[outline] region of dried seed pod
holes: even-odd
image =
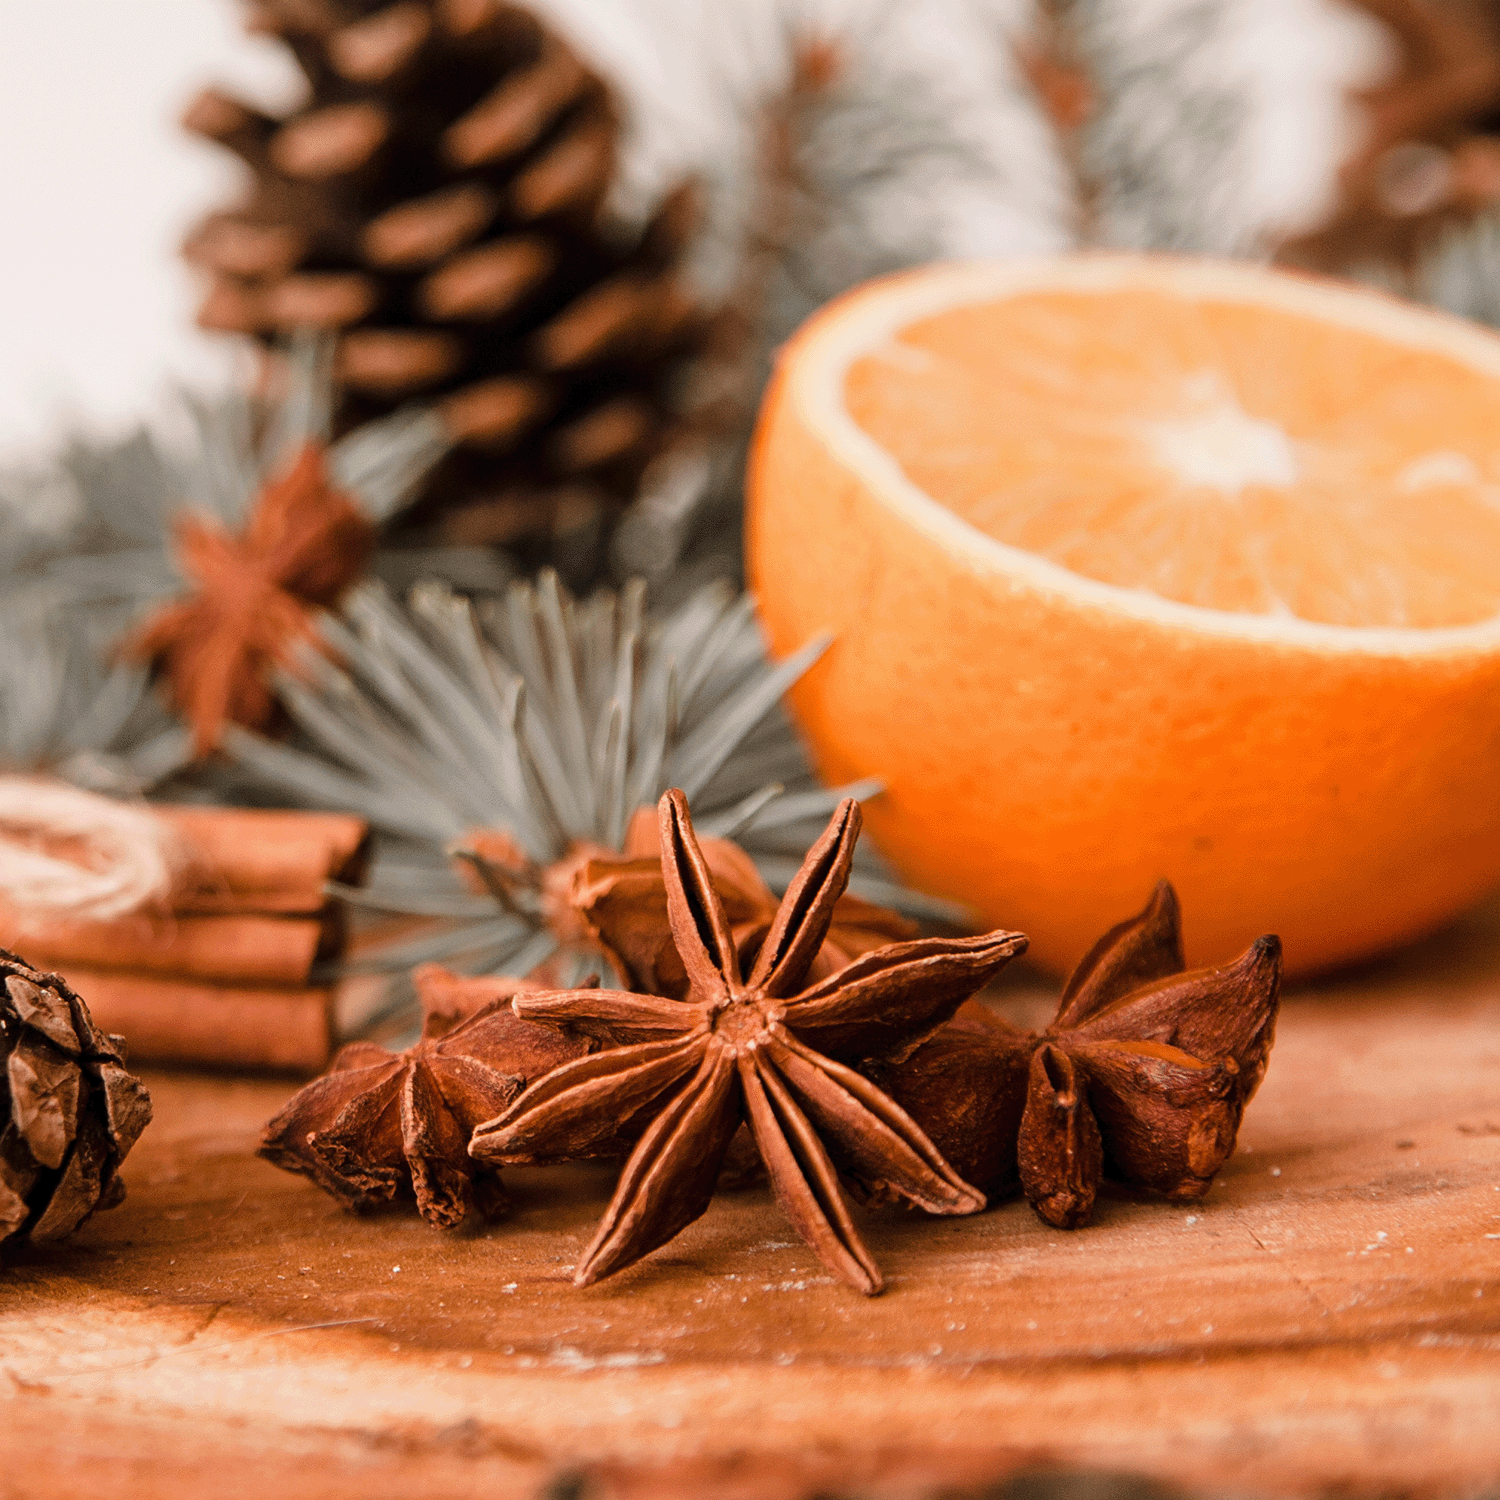
[[[509,1104],[532,1080],[585,1052],[586,1046],[516,1017],[501,997],[453,1027],[436,1011],[419,1042],[398,1055],[367,1041],[343,1047],[327,1073],[301,1089],[265,1127],[259,1154],[283,1169],[305,1175],[351,1210],[364,1211],[410,1193],[424,1219],[437,1227],[455,1228],[476,1205],[487,1218],[502,1213],[507,1201],[496,1174],[481,1175],[466,1149],[473,1129]]]
[[[568,904],[603,947],[633,990],[679,997],[688,993],[689,980],[672,937],[655,814],[644,807],[632,815],[621,854],[601,850],[574,870]],[[704,836],[700,842],[715,889],[723,902],[737,948],[749,956],[758,951],[775,918],[778,901],[748,853],[731,840]],[[846,893],[837,900],[827,937],[807,977],[821,980],[873,948],[918,937],[918,927],[897,913]]]
[[[624,1268],[667,1241],[708,1209],[736,1133],[747,1124],[780,1206],[828,1270],[867,1294],[879,1293],[884,1282],[839,1193],[841,1176],[871,1200],[903,1201],[933,1214],[970,1214],[984,1207],[984,1196],[957,1175],[921,1129],[895,1102],[847,1064],[863,1058],[904,1058],[943,1025],[964,1001],[1027,945],[1022,933],[897,941],[871,949],[825,978],[809,983],[849,878],[862,818],[857,801],[845,798],[804,860],[753,952],[739,947],[681,790],[669,789],[658,803],[660,863],[671,934],[689,984],[682,997],[587,989],[516,993],[514,1014],[604,1046],[547,1074],[472,1136],[470,1155],[487,1164],[535,1164],[613,1154],[624,1137],[635,1141],[599,1230],[575,1270],[575,1283],[584,1286]]]
[[[1260,937],[1231,965],[1184,972],[1177,897],[1169,883],[1161,882],[1143,911],[1106,932],[1070,977],[1053,1023],[1040,1035],[1028,1034],[973,1006],[896,1065],[870,1067],[871,1076],[918,1123],[962,1176],[990,1197],[1020,1184],[1042,1218],[1060,1229],[1087,1224],[1103,1177],[1181,1201],[1202,1197],[1233,1150],[1242,1114],[1264,1075],[1274,1037],[1281,978],[1281,944],[1275,936]]]
[[[38,1241],[60,1239],[78,1228],[96,1209],[114,1207],[125,1197],[118,1168],[151,1118],[151,1100],[143,1084],[125,1069],[122,1037],[106,1037],[95,1028],[85,1003],[55,975],[38,972],[12,953],[0,949],[0,1056],[5,1062],[0,1078],[0,1242],[22,1236]]]

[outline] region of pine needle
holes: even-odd
[[[702,832],[735,837],[775,880],[792,873],[783,851],[811,841],[839,798],[813,778],[778,700],[828,646],[820,637],[780,664],[769,662],[750,600],[717,583],[703,587],[665,617],[648,617],[639,586],[576,601],[550,571],[537,578],[477,604],[429,581],[400,603],[378,584],[363,585],[322,628],[335,661],[309,649],[302,674],[285,673],[276,684],[302,742],[285,746],[236,730],[225,743],[241,765],[279,795],[310,806],[348,809],[369,819],[379,838],[370,884],[360,894],[334,890],[364,908],[432,919],[438,928],[362,954],[360,968],[392,971],[435,958],[462,972],[526,973],[546,960],[553,974],[600,970],[598,949],[560,943],[550,923],[545,871],[586,849],[620,850],[631,815],[673,784],[688,790]],[[483,849],[486,835],[511,841],[525,868],[498,865]],[[895,889],[868,861],[863,869],[887,896]],[[867,781],[853,790],[870,796],[879,786]]]

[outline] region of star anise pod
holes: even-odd
[[[910,941],[877,948],[821,981],[805,983],[846,884],[862,817],[856,801],[843,801],[790,885],[762,942],[739,950],[680,792],[672,789],[658,804],[662,865],[672,936],[690,983],[683,998],[590,989],[517,995],[516,1014],[594,1037],[612,1047],[562,1066],[476,1131],[470,1150],[478,1160],[497,1164],[557,1161],[601,1154],[622,1134],[640,1133],[598,1232],[576,1267],[575,1282],[584,1286],[627,1266],[671,1238],[706,1210],[730,1139],[747,1119],[781,1207],[826,1267],[861,1290],[875,1294],[884,1284],[851,1219],[837,1182],[841,1172],[871,1194],[895,1196],[935,1214],[966,1214],[984,1207],[984,1196],[962,1181],[903,1110],[850,1064],[870,1057],[902,1057],[947,1020],[958,1006],[1026,945],[1020,933]]]
[[[124,640],[122,653],[158,666],[176,706],[192,727],[196,750],[201,754],[216,747],[227,721],[262,730],[272,723],[279,709],[269,681],[271,668],[292,666],[296,646],[319,643],[313,619],[320,609],[333,605],[362,574],[374,547],[375,529],[357,506],[329,484],[321,449],[309,444],[285,474],[261,491],[243,531],[234,535],[210,520],[188,516],[177,524],[177,555],[192,592],[162,606]]]
[[[1276,936],[1260,937],[1233,965],[1184,972],[1178,905],[1172,886],[1162,881],[1144,911],[1105,934],[1070,976],[1054,1022],[1038,1036],[971,1008],[900,1065],[874,1069],[874,1075],[968,1177],[993,1194],[1018,1179],[1040,1216],[1060,1229],[1086,1223],[1103,1176],[1181,1200],[1202,1196],[1233,1149],[1243,1111],[1264,1073],[1274,1034],[1281,974],[1281,947]]]
[[[366,1041],[341,1048],[328,1073],[302,1088],[266,1126],[258,1154],[287,1170],[306,1175],[350,1209],[365,1211],[410,1190],[424,1219],[443,1228],[457,1226],[476,1203],[488,1217],[502,1211],[506,1201],[497,1178],[481,1178],[467,1148],[472,1129],[500,1111],[532,1081],[584,1052],[585,1045],[517,1018],[502,998],[455,1027],[431,1026],[417,1044],[399,1055]]]
[[[428,1041],[440,1039],[460,1025],[499,1002],[508,1009],[510,1000],[519,992],[556,988],[527,977],[500,975],[467,976],[451,971],[436,963],[427,963],[414,968],[410,974],[422,1012],[422,1035]]]
[[[655,814],[644,807],[633,814],[621,855],[599,849],[575,869],[571,880],[570,907],[587,934],[604,949],[634,990],[678,998],[686,996],[690,981],[672,938]],[[701,837],[698,842],[738,950],[758,949],[775,918],[778,902],[750,856],[730,839]],[[827,935],[806,976],[813,980],[824,978],[873,948],[917,937],[918,927],[896,913],[845,892],[835,903]]]

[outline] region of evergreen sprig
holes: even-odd
[[[237,729],[225,741],[232,755],[278,793],[309,805],[346,809],[367,818],[380,837],[370,884],[340,895],[367,908],[435,919],[433,927],[369,955],[372,966],[393,971],[434,960],[464,972],[526,974],[548,960],[558,982],[577,982],[601,967],[598,948],[561,941],[547,924],[545,874],[581,846],[620,849],[631,815],[674,785],[691,797],[701,830],[741,841],[772,885],[784,884],[796,867],[795,855],[842,795],[875,793],[875,782],[829,792],[815,780],[778,700],[829,644],[823,636],[777,665],[768,661],[751,599],[722,584],[705,586],[665,617],[650,616],[641,584],[575,601],[550,570],[478,604],[437,583],[420,585],[403,605],[379,585],[364,585],[322,629],[333,658],[311,649],[277,687],[305,743],[280,745]],[[485,862],[470,850],[476,832],[505,834],[525,858],[526,874],[482,884]],[[866,864],[864,893],[889,902],[897,888]]]

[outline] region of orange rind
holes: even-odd
[[[1262,932],[1279,932],[1294,973],[1350,961],[1435,928],[1500,881],[1500,339],[1479,327],[1363,290],[1243,265],[1103,254],[1048,261],[932,267],[865,285],[819,313],[785,349],[759,421],[749,480],[746,554],[774,652],[782,655],[824,629],[837,641],[792,694],[793,710],[826,779],[882,778],[887,790],[866,809],[873,840],[909,882],[970,907],[979,923],[1027,930],[1035,957],[1061,972],[1164,877],[1181,892],[1189,963],[1223,962]]]

